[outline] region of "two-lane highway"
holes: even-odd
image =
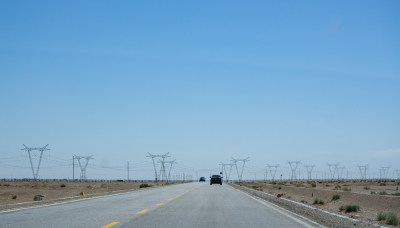
[[[145,227],[223,227],[314,227],[314,224],[278,209],[274,206],[255,199],[227,185],[210,185],[206,183],[188,183],[153,189],[110,196],[101,197],[49,206],[0,213],[0,227],[12,228],[17,227],[92,227],[98,228]]]

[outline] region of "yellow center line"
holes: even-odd
[[[155,205],[160,206],[164,204],[165,203],[160,203]]]
[[[136,213],[137,214],[139,214],[149,211],[146,209],[143,210]]]
[[[170,201],[174,199],[173,198],[169,198]]]
[[[117,224],[119,224],[119,222],[114,222],[112,223],[111,223],[107,225],[102,227],[103,228],[108,228]]]

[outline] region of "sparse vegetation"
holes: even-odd
[[[336,187],[335,185],[334,190],[341,190],[341,186],[339,185],[337,186]]]
[[[343,190],[344,191],[351,191],[351,188],[344,187]]]
[[[399,219],[396,214],[392,213],[388,213],[390,214],[387,214],[386,220],[386,224],[390,225],[394,225],[395,226],[399,225],[399,221],[400,223]]]
[[[142,184],[138,187],[143,188],[152,187],[152,185],[145,183]]]
[[[251,188],[253,188],[255,190],[259,191],[263,191],[262,186],[251,186]]]
[[[315,183],[311,183],[311,187],[315,187],[314,188],[316,187],[316,183],[314,182]]]
[[[13,199],[17,199],[17,195],[13,195],[12,198]]]
[[[101,187],[102,188],[106,188],[108,186],[105,184],[101,184],[100,188]]]
[[[391,194],[395,196],[400,196],[400,192],[396,192],[396,193]]]
[[[377,194],[381,195],[387,195],[387,192],[386,191],[382,191]]]
[[[386,186],[386,183],[384,182],[382,182],[378,185],[382,186]]]
[[[300,202],[305,204],[309,203],[307,201],[303,200],[302,200]]]
[[[315,204],[324,205],[325,204],[324,200],[317,198],[315,198],[314,203]]]
[[[302,183],[295,183],[294,186],[297,187],[304,187],[304,184]]]
[[[281,190],[282,188],[283,187],[279,186],[278,189]]]
[[[385,221],[387,217],[387,215],[385,213],[381,212],[380,211],[377,215],[377,221]]]
[[[364,189],[365,190],[370,190],[370,187],[369,186],[365,186]]]
[[[61,184],[60,186],[61,188],[65,188],[67,186],[65,184]]]
[[[374,195],[377,193],[375,191],[371,191],[371,194]]]
[[[340,195],[338,194],[334,194],[332,197],[332,201],[340,199]]]
[[[356,212],[360,210],[360,206],[356,205],[346,205],[345,208],[345,212],[348,213],[352,212]]]

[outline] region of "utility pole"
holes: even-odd
[[[127,179],[129,182],[130,179],[130,175],[129,177],[130,172],[129,167],[129,161],[127,161]]]
[[[248,158],[242,159],[238,159],[232,158],[232,160],[231,160],[235,166],[237,171],[238,179],[240,181],[242,181],[242,177],[244,169],[245,164],[248,160],[249,162],[249,156]],[[241,172],[239,173],[238,165],[237,164],[238,162],[242,162]]]
[[[49,150],[51,150],[46,147],[50,144],[48,144],[41,148],[33,148],[27,147],[27,146],[23,144],[24,148],[20,150],[24,150],[28,152],[29,157],[32,171],[34,181],[35,180],[37,180],[38,175],[42,158],[43,152]],[[34,166],[33,165],[31,153],[33,151],[40,151],[40,156],[38,164],[36,171],[35,173],[34,168]]]
[[[72,177],[73,181],[75,181],[75,177],[74,179],[75,173],[74,171],[75,167],[75,155],[73,155],[73,164],[72,162],[73,166],[73,179]]]

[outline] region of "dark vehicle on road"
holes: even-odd
[[[206,181],[205,177],[200,177],[199,182],[205,182]]]
[[[214,184],[218,184],[222,185],[222,177],[219,175],[212,175],[210,178],[210,185]]]

